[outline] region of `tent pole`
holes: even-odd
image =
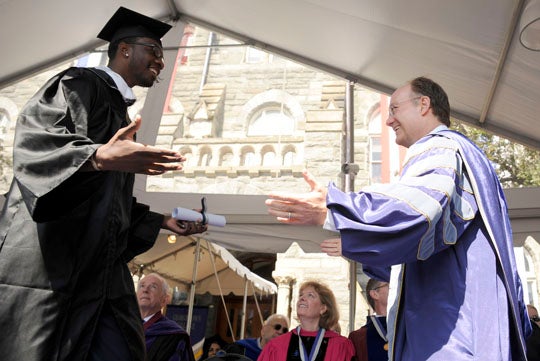
[[[342,168],[344,175],[344,192],[350,192],[354,191],[354,183],[355,177],[358,171],[358,166],[354,162],[354,82],[348,81],[346,86],[345,103],[345,147],[344,160]],[[356,300],[357,268],[356,262],[350,259],[349,264],[349,275],[350,281],[349,308],[349,333],[354,330],[355,326]]]
[[[245,278],[244,291],[243,304],[242,315],[241,326],[240,339],[244,339],[244,333],[246,321],[247,305],[247,300],[248,284],[248,280],[249,279]]]
[[[257,314],[259,315],[259,320],[260,318],[261,326],[264,322],[263,316],[258,302],[257,299],[257,295],[256,290],[253,284],[254,283],[251,283],[251,287],[253,292],[253,296],[257,310]]]
[[[189,302],[188,307],[188,313],[186,325],[186,331],[191,335],[191,327],[193,312],[195,294],[199,258],[200,254],[200,238],[197,238],[196,245],[196,249],[193,268],[192,277],[192,282],[190,290]]]

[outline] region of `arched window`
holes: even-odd
[[[197,164],[197,158],[194,156],[192,151],[191,148],[187,147],[182,147],[179,151],[186,159],[185,163],[184,161],[184,166],[190,166],[188,167],[196,166]]]
[[[293,135],[295,128],[295,122],[290,113],[287,109],[279,104],[269,104],[260,108],[253,116],[250,123],[247,135],[250,136],[286,135]]]
[[[221,149],[220,161],[219,164],[221,166],[230,166],[234,165],[234,156],[232,150],[228,147]]]
[[[373,104],[368,113],[367,121],[368,127],[368,146],[370,178],[370,183],[388,183],[399,177],[401,166],[406,150],[395,143],[395,134],[385,123],[388,113],[388,107],[389,97],[385,95],[381,94],[378,103]]]
[[[251,166],[256,165],[256,158],[255,153],[251,151],[244,154],[243,161],[242,165],[247,166]]]
[[[292,151],[288,151],[288,152],[284,154],[283,161],[283,165],[286,166],[292,166],[294,163],[296,154]]]
[[[264,153],[263,158],[263,165],[268,166],[276,165],[275,164],[275,153],[271,151]]]
[[[295,164],[296,158],[296,153],[294,147],[290,146],[289,146],[284,149],[282,156],[283,158],[283,165],[286,166],[291,166]]]
[[[523,249],[523,254],[526,283],[525,287],[524,287],[526,291],[528,296],[529,304],[538,305],[538,296],[537,281],[535,269],[534,260],[529,250],[525,246]]]
[[[251,147],[245,147],[242,149],[241,158],[241,165],[244,166],[253,166],[257,165],[257,160],[256,155],[253,148]]]
[[[262,165],[265,166],[273,166],[277,165],[276,162],[276,154],[274,149],[270,146],[267,146],[262,149],[261,154],[262,152]]]
[[[292,95],[282,90],[274,89],[270,89],[254,96],[243,106],[239,117],[245,125],[246,136],[269,136],[292,135],[303,135],[306,121],[304,110],[299,101]]]
[[[210,149],[208,148],[203,148],[200,152],[199,158],[199,162],[198,166],[204,167],[205,166],[210,166],[210,163],[212,159],[212,154]]]

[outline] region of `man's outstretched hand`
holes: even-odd
[[[268,208],[268,213],[276,217],[279,222],[292,224],[305,225],[323,225],[325,220],[327,211],[326,204],[326,189],[318,184],[311,174],[304,170],[303,175],[310,188],[309,193],[296,194],[289,192],[280,192],[270,193],[265,203]]]
[[[142,120],[139,114],[132,123],[125,127],[118,130],[114,136],[108,142],[97,149],[95,156],[95,161],[100,170],[110,170],[153,175],[157,175],[162,174],[168,171],[180,170],[183,168],[181,162],[185,161],[185,157],[176,151],[163,149],[138,143],[134,140],[134,136],[142,124]]]

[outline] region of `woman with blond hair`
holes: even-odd
[[[300,287],[297,305],[297,317],[300,322],[299,326],[289,332],[270,341],[263,349],[257,361],[350,361],[354,355],[354,347],[349,339],[333,331],[339,328],[339,313],[333,292],[325,285],[316,281],[306,281]]]

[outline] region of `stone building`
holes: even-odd
[[[174,70],[155,145],[180,150],[187,158],[184,170],[148,178],[147,190],[185,193],[248,194],[264,194],[278,190],[306,190],[301,171],[307,169],[323,184],[333,181],[343,187],[344,138],[343,131],[347,82],[342,79],[245,45],[234,40],[199,27],[187,26],[174,65]],[[331,285],[340,306],[342,335],[363,324],[369,309],[361,292],[365,280],[360,273],[354,326],[349,323],[350,282],[350,265],[348,261],[318,253],[306,253],[294,243],[284,254],[235,254],[255,272],[275,282],[278,286],[277,312],[286,314],[294,320],[298,286],[302,281],[314,278]],[[374,182],[389,182],[398,175],[403,151],[396,146],[384,122],[387,114],[388,97],[354,85],[354,162],[357,167],[353,189],[359,189]],[[98,52],[0,90],[0,152],[8,160],[12,151],[13,132],[17,115],[24,104],[52,74],[69,65],[79,66],[105,64],[106,52]],[[538,304],[537,278],[540,252],[538,243],[530,237],[518,252],[531,303]],[[130,109],[131,117],[143,107],[146,90],[137,88],[138,101]],[[11,176],[9,166],[3,166],[0,193],[7,191],[7,181]]]
[[[148,179],[147,188],[154,191],[170,191],[235,194],[264,194],[277,190],[306,189],[301,172],[306,168],[325,184],[330,180],[342,185],[341,165],[343,161],[343,124],[344,120],[346,81],[276,56],[237,43],[223,36],[193,27],[186,30],[183,41],[187,47],[184,51],[180,50],[174,79],[169,92],[156,144],[181,151],[188,158],[184,171]],[[349,263],[343,259],[305,252],[293,244],[287,253],[278,255],[273,273],[275,255],[237,255],[255,271],[262,272],[278,284],[277,312],[285,313],[293,319],[298,285],[305,279],[316,278],[331,284],[341,307],[341,326],[344,331],[349,330]],[[380,146],[381,133],[385,130],[381,118],[381,109],[386,107],[387,97],[356,86],[355,93],[355,160],[359,167],[355,184],[362,186],[383,179],[382,158]],[[384,163],[385,177],[387,181],[398,172],[399,159]],[[357,326],[363,323],[368,308],[359,292]],[[390,149],[389,133],[386,132],[386,143]],[[255,256],[259,261],[255,264],[249,259]],[[198,48],[206,43],[214,46]]]

